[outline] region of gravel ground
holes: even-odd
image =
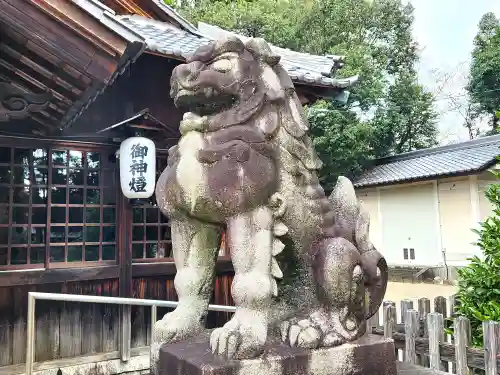
[[[389,282],[388,285],[385,300],[398,301],[405,299],[416,299],[426,297],[432,301],[435,297],[440,296],[447,297],[453,295],[456,291],[456,287],[450,285],[415,283]]]

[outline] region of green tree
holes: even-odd
[[[481,325],[484,320],[500,321],[500,207],[500,184],[496,183],[489,186],[486,192],[486,196],[493,206],[493,213],[480,226],[480,230],[473,230],[479,236],[476,244],[482,251],[482,258],[474,256],[467,267],[458,270],[459,280],[457,299],[458,305],[456,311],[457,315],[462,315],[470,319],[471,323],[473,343],[478,346],[482,346],[483,338]],[[500,179],[500,173],[495,172],[496,179]]]
[[[359,121],[356,114],[339,106],[338,104],[322,101],[309,110],[310,131],[313,142],[323,162],[322,171],[327,173],[320,173],[320,180],[327,191],[331,190],[336,182],[337,176],[341,174],[351,178],[361,173],[369,160],[374,157],[374,150],[372,146],[374,133],[372,123]]]
[[[472,59],[470,69],[470,80],[467,88],[472,102],[478,105],[480,111],[489,115],[491,127],[487,134],[488,135],[499,133],[500,117],[496,115],[497,109],[500,108],[500,22],[493,13],[486,13],[481,19],[478,26],[478,32],[474,40],[474,48],[472,54]]]
[[[360,75],[360,80],[351,90],[347,104],[341,107],[336,104],[322,101],[308,109],[313,141],[319,154],[325,165],[321,178],[327,190],[331,187],[340,173],[352,177],[361,172],[368,159],[397,152],[413,150],[435,144],[436,130],[436,115],[433,109],[433,98],[416,80],[415,66],[418,60],[416,42],[412,39],[413,9],[411,5],[403,5],[401,0],[261,0],[197,0],[195,6],[180,6],[179,11],[194,23],[201,21],[248,36],[265,38],[270,43],[298,51],[322,55],[329,54],[344,55],[346,59],[345,67],[338,74],[342,76]]]
[[[376,157],[407,152],[417,149],[427,148],[437,145],[436,113],[433,106],[434,99],[432,95],[424,90],[422,86],[418,84],[412,74],[405,74],[399,76],[389,90],[385,105],[378,110],[373,123],[373,127],[376,134],[374,138],[380,143],[374,146]]]

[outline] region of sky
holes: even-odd
[[[476,34],[478,22],[483,14],[487,12],[493,12],[500,17],[500,0],[406,0],[415,7],[415,21],[413,29],[414,36],[420,46],[419,80],[432,92],[437,95],[437,110],[441,113],[439,122],[440,136],[440,143],[445,144],[452,143],[469,139],[467,130],[462,126],[463,122],[462,109],[457,110],[453,108],[459,107],[466,102],[464,86],[467,82],[467,76],[473,39]],[[445,84],[443,84],[443,77],[448,77]]]

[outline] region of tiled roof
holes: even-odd
[[[428,179],[440,176],[479,172],[494,164],[496,157],[500,155],[500,135],[497,135],[451,145],[416,151],[385,158],[378,159],[375,166],[363,174],[355,183],[355,187],[363,187],[381,185],[421,179]]]
[[[281,64],[286,69],[292,80],[302,81],[313,84],[345,88],[353,84],[357,80],[357,76],[346,79],[337,79],[331,78],[331,74],[343,66],[344,57],[331,55],[325,56],[314,55],[293,51],[289,49],[281,48],[270,44],[271,50],[276,54],[281,56]],[[231,35],[237,36],[244,42],[250,38],[237,34],[233,33],[215,26],[200,22],[197,29],[204,35],[216,39],[222,36]]]
[[[198,33],[198,31],[194,25],[184,18],[173,8],[167,5],[164,0],[150,0],[155,4],[169,17],[181,25],[182,28],[194,34]]]
[[[179,28],[173,25],[168,23],[150,19],[136,15],[125,15],[119,17],[123,23],[140,35],[146,40],[147,48],[152,51],[178,58],[183,60],[190,56],[201,45],[208,43],[210,39]]]
[[[214,33],[195,32],[181,29],[173,25],[163,22],[150,19],[136,15],[119,16],[120,21],[145,39],[149,50],[183,60],[190,56],[198,47],[218,37],[217,35],[205,35]],[[336,69],[342,67],[342,58],[338,56],[318,56],[301,53],[273,46],[273,50],[282,57],[281,62],[293,81],[305,84],[339,88],[347,88],[357,81],[357,76],[343,79],[336,79],[328,76]],[[209,25],[205,25],[205,30],[211,29],[218,29],[219,34],[229,32]]]

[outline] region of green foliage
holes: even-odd
[[[490,115],[491,121],[491,128],[485,135],[499,134],[500,117],[496,115],[498,108],[500,108],[500,22],[493,13],[486,13],[480,20],[478,28],[478,33],[474,40],[474,48],[472,54],[472,60],[470,68],[470,80],[467,88],[472,102],[477,104],[480,112]]]
[[[348,103],[343,107],[330,103],[323,102],[315,104],[309,113],[313,140],[320,157],[325,164],[321,178],[327,190],[331,188],[340,173],[352,177],[359,173],[370,158],[427,147],[436,144],[436,114],[433,108],[434,98],[417,82],[415,68],[417,61],[417,43],[412,39],[413,7],[397,0],[196,0],[194,6],[186,5],[177,8],[181,13],[194,23],[201,21],[248,36],[265,38],[269,42],[279,46],[303,52],[322,55],[327,54],[344,55],[346,59],[345,67],[337,74],[344,76],[359,75],[360,81],[351,90]]]
[[[457,297],[458,304],[456,313],[468,317],[471,322],[473,343],[478,346],[482,346],[482,322],[487,320],[500,321],[500,184],[491,184],[486,192],[486,196],[494,207],[492,215],[480,224],[480,229],[473,231],[479,236],[476,245],[482,250],[483,256],[480,258],[476,256],[470,259],[470,264],[466,267],[459,269],[459,281]],[[500,178],[500,173],[495,172],[496,179]]]
[[[404,74],[399,76],[395,82],[389,89],[385,106],[378,110],[373,123],[376,134],[375,139],[380,143],[374,148],[377,152],[375,156],[384,156],[388,154],[397,154],[414,150],[431,147],[437,145],[436,113],[433,106],[433,96],[424,90],[416,81],[412,74]]]
[[[353,177],[360,173],[367,163],[369,159],[373,158],[374,154],[372,145],[374,133],[373,127],[370,122],[362,122],[358,120],[353,112],[344,109],[333,103],[329,103],[322,101],[309,110],[310,131],[314,146],[319,151],[319,155],[323,162],[323,171],[329,171],[319,176],[322,183],[329,190],[333,187],[336,182],[336,176],[341,174],[349,177]]]

